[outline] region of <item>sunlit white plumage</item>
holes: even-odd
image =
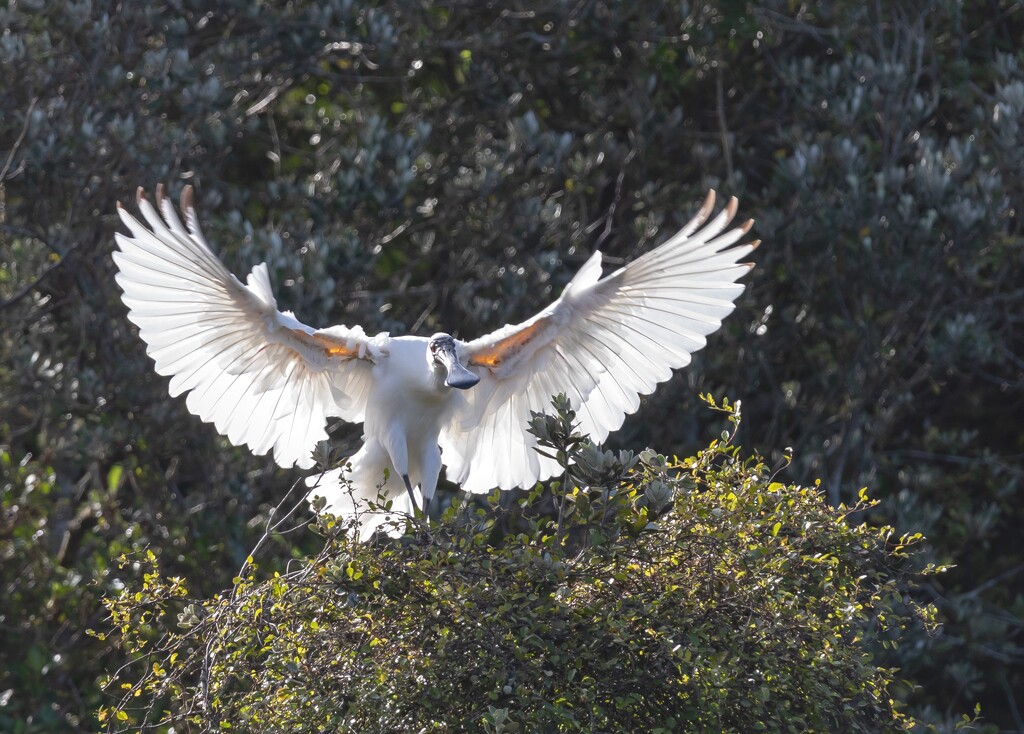
[[[556,301],[529,320],[465,343],[441,333],[432,337],[366,335],[360,327],[335,326],[317,331],[277,308],[265,263],[256,266],[243,284],[214,256],[199,227],[189,186],[181,194],[184,226],[159,187],[155,207],[139,192],[138,203],[145,225],[118,205],[119,215],[132,234],[118,234],[115,258],[124,300],[159,374],[170,376],[171,396],[187,392],[187,408],[236,443],[262,455],[271,450],[281,466],[312,467],[311,451],[326,435],[328,416],[364,424],[364,444],[345,467],[311,480],[312,494],[325,497],[328,510],[340,515],[361,514],[360,534],[366,538],[384,518],[382,513],[366,513],[366,500],[378,498],[378,488],[401,509],[410,510],[411,498],[431,498],[443,463],[449,478],[471,493],[528,486],[554,475],[558,465],[534,450],[535,439],[525,431],[530,412],[547,410],[552,394],[566,393],[577,411],[582,431],[600,442],[639,406],[639,399],[684,366],[731,310],[744,286],[736,282],[752,265],[738,262],[759,244],[736,245],[753,223],[726,230],[736,213],[735,198],[710,222],[715,196],[712,190],[695,218],[664,244],[602,278],[600,252],[594,252]],[[342,475],[353,489],[343,490]]]

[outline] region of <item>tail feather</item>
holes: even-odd
[[[368,540],[379,529],[395,538],[404,532],[403,519],[413,514],[413,509],[403,481],[393,467],[385,451],[373,442],[368,442],[342,467],[309,477],[305,482],[310,489],[307,499],[311,502],[321,496],[326,502],[322,511],[352,521],[359,541]],[[415,487],[416,503],[423,503],[419,487]]]

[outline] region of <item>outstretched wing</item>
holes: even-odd
[[[650,393],[705,345],[707,335],[718,329],[744,287],[736,281],[753,266],[736,262],[754,249],[759,242],[731,247],[748,232],[754,221],[724,232],[737,211],[736,198],[707,225],[716,197],[711,190],[698,214],[669,241],[601,279],[601,253],[595,252],[552,305],[522,324],[505,327],[462,346],[462,359],[482,376],[480,384],[466,393],[464,404],[440,436],[448,478],[470,491],[526,486],[555,474],[558,464],[534,451],[535,439],[525,431],[531,411],[547,411],[552,394],[566,393],[575,408],[582,432],[601,442],[639,407],[639,396]]]
[[[113,254],[129,318],[137,326],[160,375],[171,376],[169,390],[173,397],[187,391],[188,410],[214,426],[235,445],[246,445],[257,455],[273,449],[275,460],[283,466],[312,466],[311,451],[319,440],[327,439],[326,418],[335,415],[350,421],[363,421],[374,361],[386,351],[386,335],[368,338],[360,328],[335,327],[317,331],[299,322],[292,314],[278,311],[265,263],[255,266],[244,285],[212,253],[201,231],[193,206],[191,186],[182,190],[181,207],[188,228],[184,227],[159,186],[155,197],[163,219],[140,189],[137,203],[148,227],[133,217],[118,202],[118,213],[132,235],[116,234],[119,251]]]

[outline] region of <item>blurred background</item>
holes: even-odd
[[[744,401],[740,443],[782,465],[786,446],[795,452],[783,480],[820,485],[832,504],[853,500],[862,486],[884,502],[868,520],[928,536],[921,561],[956,565],[917,590],[945,624],[937,634],[911,630],[900,648],[878,652],[908,680],[903,693],[913,714],[945,731],[977,704],[990,730],[1024,731],[1024,545],[1021,541],[1024,420],[1024,3],[1012,0],[684,2],[654,1],[249,2],[9,0],[0,11],[0,732],[95,731],[100,679],[121,663],[107,645],[84,633],[104,626],[103,596],[124,587],[113,556],[151,547],[167,569],[210,595],[228,585],[296,474],[232,446],[168,396],[119,300],[111,257],[117,200],[133,205],[136,187],[194,185],[201,225],[223,259],[238,275],[267,260],[280,303],[309,325],[361,324],[367,332],[480,334],[531,315],[552,300],[595,248],[614,266],[660,243],[694,214],[708,187],[741,198],[739,220],[754,216],[762,245],[737,309],[688,369],[664,386],[611,438],[615,445],[686,455],[716,437],[723,424],[695,399],[699,391]],[[317,547],[316,536],[277,538],[268,567]],[[338,442],[355,444],[359,427],[340,427]]]

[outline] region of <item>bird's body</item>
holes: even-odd
[[[359,532],[364,538],[383,520],[384,512],[367,512],[367,500],[392,500],[407,510],[433,496],[443,464],[449,479],[473,493],[530,485],[557,472],[557,463],[534,450],[534,438],[525,431],[530,412],[547,409],[551,395],[565,392],[577,411],[582,430],[600,442],[639,406],[639,399],[684,365],[729,312],[743,287],[734,281],[751,267],[736,262],[758,243],[731,247],[750,229],[751,222],[723,233],[736,211],[735,199],[712,221],[713,191],[691,223],[664,244],[602,278],[599,252],[591,256],[556,301],[529,320],[466,343],[440,333],[432,337],[367,335],[358,327],[310,328],[276,306],[265,264],[256,266],[244,284],[228,272],[207,246],[193,208],[190,187],[182,193],[183,226],[161,188],[157,192],[158,212],[140,192],[138,202],[148,228],[118,206],[132,236],[116,235],[120,252],[115,253],[124,300],[160,374],[169,375],[171,395],[188,392],[188,409],[213,424],[235,444],[245,444],[258,454],[272,449],[280,465],[312,466],[311,451],[326,435],[328,416],[364,424],[364,444],[344,467],[310,479],[311,497],[323,496],[328,512],[359,517]]]
[[[444,371],[431,367],[427,338],[404,336],[391,339],[388,345],[389,357],[373,367],[374,384],[368,396],[362,447],[350,460],[351,470],[347,472],[355,488],[356,498],[375,499],[377,485],[384,481],[386,468],[388,480],[384,487],[384,496],[392,498],[400,497],[406,490],[402,476],[408,476],[411,486],[419,488],[420,496],[430,498],[435,490],[442,464],[438,438],[443,427],[450,419],[462,397],[461,391],[446,388]],[[320,482],[326,489],[338,486],[332,475]],[[332,504],[337,511],[340,505],[336,499]],[[338,514],[347,514],[348,507]]]

